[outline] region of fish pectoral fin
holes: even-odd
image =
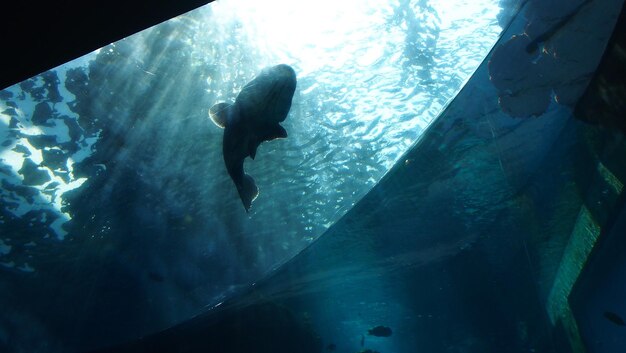
[[[224,103],[218,103],[212,106],[209,110],[209,116],[216,125],[221,128],[226,128],[227,119],[231,104]]]
[[[265,141],[269,141],[280,138],[287,138],[287,131],[279,124],[278,124],[268,127],[264,134],[263,139]]]
[[[249,156],[254,160],[256,155],[257,150],[260,144],[265,141],[270,141],[279,138],[286,138],[287,134],[286,130],[278,124],[277,124],[263,130],[260,135],[251,135],[248,139],[248,144],[247,148]]]

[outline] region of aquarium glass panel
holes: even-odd
[[[312,244],[368,193],[394,166],[414,163],[404,156],[463,87],[518,12],[517,1],[476,0],[322,1],[307,2],[285,1],[220,0],[155,26],[0,91],[0,305],[0,347],[17,352],[82,350],[116,343],[170,327],[241,292]],[[253,177],[259,192],[248,211],[238,181],[227,172],[228,158],[223,150],[225,131],[211,121],[209,110],[218,103],[237,104],[239,96],[268,66],[287,64],[296,72],[297,84],[287,117],[281,124],[287,134],[250,122],[234,141],[256,138],[261,145],[251,150],[252,142],[238,144],[228,153],[243,153],[245,172]],[[271,84],[270,94],[241,97],[251,105],[278,106]],[[475,237],[462,243],[471,246]],[[426,165],[437,161],[419,160]]]

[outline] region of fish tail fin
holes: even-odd
[[[212,106],[209,110],[209,116],[216,125],[221,128],[225,128],[226,127],[228,112],[231,105],[226,103],[218,103]]]
[[[255,183],[254,179],[248,174],[244,174],[243,182],[241,186],[238,191],[241,199],[246,210],[247,213],[250,208],[253,201],[257,198],[259,194],[259,190]]]

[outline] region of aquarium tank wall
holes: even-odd
[[[626,343],[626,238],[625,183],[626,179],[626,57],[626,13],[620,0],[497,0],[289,1],[217,0],[0,90],[0,352],[437,352],[448,353],[505,352],[586,353],[621,352]]]

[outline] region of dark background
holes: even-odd
[[[0,45],[3,63],[0,78],[0,90],[37,74],[50,69],[149,27],[211,2],[213,0],[118,0],[96,1],[62,0],[50,2],[12,2],[11,6],[3,4],[0,25],[2,40]]]

